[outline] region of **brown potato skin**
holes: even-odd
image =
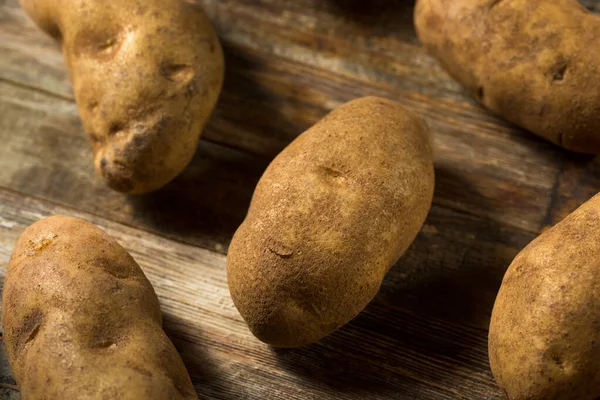
[[[247,217],[235,234],[228,252],[228,283],[233,301],[255,336],[268,344],[279,347],[297,347],[318,341],[354,318],[376,295],[386,273],[411,244],[423,224],[431,204],[434,185],[433,156],[428,130],[422,120],[393,101],[368,96],[343,105],[293,141],[270,165],[257,185]]]
[[[438,59],[444,68],[487,108],[508,120],[564,148],[578,152],[600,154],[600,17],[588,11],[576,0],[418,0],[415,11],[415,23],[418,35],[428,52]]]
[[[97,171],[114,190],[134,194],[147,193],[158,189],[176,177],[189,163],[194,155],[199,137],[213,110],[221,90],[224,71],[224,62],[221,46],[211,23],[201,8],[192,1],[176,0],[146,0],[142,2],[134,0],[109,1],[93,0],[21,0],[21,5],[42,29],[61,42],[73,83],[75,97],[84,128],[88,134]]]
[[[489,333],[489,357],[491,367],[498,384],[507,394],[510,400],[542,399],[547,400],[594,400],[600,397],[600,196],[596,195],[557,225],[543,233],[518,254],[506,273],[493,310]]]
[[[2,294],[2,315],[3,337],[12,371],[21,391],[23,400],[137,400],[142,399],[193,400],[197,397],[181,358],[162,329],[159,302],[150,283],[132,257],[113,239],[92,224],[76,218],[56,216],[37,221],[21,235],[12,254]]]

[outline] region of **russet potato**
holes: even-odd
[[[117,242],[95,226],[83,220],[61,216],[54,216],[35,223],[22,234],[15,247],[9,264],[2,295],[2,314],[3,340],[14,377],[17,382],[24,400],[50,399],[71,400],[130,400],[149,399],[196,400],[197,396],[180,356],[162,328],[162,319],[158,299],[150,283],[132,257]]]
[[[142,2],[134,0],[109,1],[93,0],[21,0],[21,5],[42,29],[60,41],[73,83],[74,94],[83,126],[88,135],[97,171],[114,190],[135,194],[151,192],[163,186],[177,176],[190,162],[196,150],[198,139],[214,108],[221,90],[224,71],[224,62],[221,46],[209,19],[195,1],[173,0],[146,0]]]
[[[228,282],[233,301],[253,333],[261,340],[274,346],[289,347],[301,346],[317,341],[350,321],[375,297],[386,274],[413,241],[428,214],[434,189],[433,154],[427,127],[420,118],[393,101],[368,96],[343,105],[300,136],[275,158],[258,183],[247,217],[235,234],[228,252]]]

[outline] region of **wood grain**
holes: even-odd
[[[537,232],[546,223],[551,197],[563,152],[551,145],[515,129],[488,114],[463,95],[435,97],[401,86],[409,72],[396,76],[397,86],[378,81],[365,81],[364,77],[350,76],[346,71],[322,69],[328,65],[300,63],[278,55],[273,49],[275,41],[282,39],[274,33],[291,31],[285,18],[276,26],[273,21],[251,20],[252,14],[243,18],[226,7],[229,2],[218,2],[216,17],[220,31],[236,22],[236,30],[242,30],[245,23],[256,30],[272,28],[274,32],[254,31],[259,38],[271,38],[271,47],[262,42],[252,48],[246,42],[232,43],[224,30],[228,64],[225,90],[216,113],[205,134],[207,140],[265,156],[264,164],[296,136],[342,102],[365,95],[379,95],[400,101],[426,118],[435,138],[437,177],[438,182],[435,203],[475,215],[502,221],[531,232]],[[39,107],[34,102],[65,103],[60,110],[55,110],[35,121],[41,126],[29,128],[29,138],[15,137],[13,124],[25,124],[22,120],[31,118],[28,110],[15,103],[23,96],[32,97],[25,87],[3,88],[3,102],[12,102],[11,117],[0,134],[3,141],[19,142],[40,139],[36,134],[47,124],[59,125],[64,134],[72,134],[74,143],[71,149],[63,147],[63,153],[73,152],[81,157],[81,167],[88,177],[80,191],[90,193],[103,187],[85,166],[84,153],[88,150],[85,141],[74,137],[81,134],[75,107],[62,99],[71,89],[60,85],[62,78],[45,87],[36,77],[49,68],[45,64],[31,70],[31,75],[18,83],[23,86],[39,88],[43,91],[28,103],[33,108]],[[50,43],[19,11],[14,0],[7,0],[3,20],[10,29],[0,35],[0,47],[11,55],[10,43],[15,35],[30,37],[29,41]],[[70,203],[57,186],[45,187],[46,179],[31,182],[28,193],[96,213],[106,212],[108,216],[114,207],[101,205],[103,196],[98,196],[93,204],[86,202]],[[51,152],[45,152],[57,173],[67,176],[72,168],[72,161]],[[0,68],[0,77],[13,82],[16,76],[8,69]],[[19,49],[19,54],[8,58],[25,62],[29,53]],[[263,20],[273,6],[269,7],[249,2],[264,11],[260,15]],[[415,44],[414,58],[426,57]],[[298,31],[292,38],[303,37],[313,33]],[[50,96],[42,97],[48,93],[59,93],[61,101]],[[2,179],[0,185],[21,190]],[[334,25],[335,20],[324,19],[323,26]],[[303,50],[319,54],[318,49],[309,47]],[[335,39],[339,42],[345,37],[342,30]],[[222,21],[228,11],[232,13],[228,22]],[[423,71],[423,65],[413,66],[413,70]],[[360,54],[360,49],[353,49],[349,54]],[[285,41],[280,47],[293,46]],[[455,84],[444,74],[447,83]]]
[[[182,353],[201,399],[500,399],[487,362],[487,331],[489,316],[501,279],[512,258],[544,228],[557,222],[599,190],[600,168],[597,160],[561,150],[497,118],[476,104],[421,48],[413,31],[411,0],[294,0],[199,0],[214,21],[226,51],[227,75],[221,100],[190,167],[163,190],[149,196],[127,197],[107,189],[95,173],[73,99],[70,81],[58,45],[40,31],[19,8],[17,0],[0,0],[0,255],[0,285],[14,242],[25,227],[43,217],[58,213],[82,217],[101,226],[130,251],[152,281],[162,303],[166,329]],[[380,294],[364,313],[342,330],[314,346],[296,350],[272,350],[252,338],[230,300],[225,280],[225,255],[231,235],[243,219],[255,184],[271,159],[295,137],[341,103],[368,94],[396,99],[425,118],[433,133],[436,156],[436,190],[433,209],[418,239],[385,279]],[[5,359],[0,356],[0,398],[18,399]],[[600,11],[600,0],[585,0],[588,9]]]
[[[240,397],[245,398],[279,399],[281,393],[291,399],[340,399],[387,398],[397,393],[412,399],[500,398],[487,365],[487,326],[490,310],[505,267],[523,245],[532,239],[533,235],[435,206],[422,232],[409,251],[387,277],[379,295],[363,314],[345,328],[318,344],[297,350],[272,350],[252,337],[231,302],[226,285],[225,257],[221,254],[158,236],[96,216],[10,191],[0,190],[0,274],[4,273],[14,242],[25,227],[39,219],[54,214],[71,215],[89,220],[117,239],[136,259],[153,284],[161,302],[167,330],[179,348],[193,376],[198,392],[208,398],[228,399]]]

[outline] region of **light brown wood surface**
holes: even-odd
[[[192,164],[179,178],[159,192],[141,197],[128,197],[109,190],[95,175],[86,138],[82,131],[60,48],[28,19],[15,0],[0,0],[0,278],[4,273],[16,238],[30,223],[53,214],[74,215],[98,224],[129,250],[151,280],[161,301],[166,329],[183,356],[202,399],[501,399],[487,361],[487,328],[492,305],[505,270],[517,252],[546,227],[557,222],[599,190],[600,166],[594,158],[566,152],[493,116],[470,99],[419,45],[412,24],[412,0],[200,0],[215,23],[225,48],[227,68],[224,92]],[[433,133],[436,155],[436,193],[431,214],[414,244],[388,275],[377,298],[355,321],[316,345],[294,350],[274,350],[258,342],[248,331],[228,296],[225,255],[231,236],[244,217],[255,185],[270,160],[290,141],[338,105],[362,95],[378,95],[397,100],[425,118]],[[0,398],[19,399],[3,354],[0,358]],[[600,0],[584,1],[591,10],[600,11]]]

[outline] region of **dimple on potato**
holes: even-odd
[[[196,150],[198,139],[214,108],[222,87],[224,68],[222,48],[211,23],[201,8],[191,0],[130,0],[112,1],[90,0],[20,0],[22,6],[41,28],[61,42],[73,84],[74,93],[83,126],[88,135],[97,171],[114,190],[134,194],[146,193],[158,189],[176,177],[191,161]]]
[[[130,400],[149,399],[196,400],[197,396],[180,356],[162,329],[159,303],[152,286],[131,256],[113,239],[92,224],[76,218],[56,216],[37,221],[21,235],[11,257],[2,293],[2,314],[3,340],[14,377],[17,382],[24,400],[47,399],[76,400]]]
[[[561,222],[542,234],[517,255],[505,275],[493,309],[489,333],[489,356],[491,368],[500,388],[504,390],[510,400],[546,399],[551,400],[595,400],[600,398],[600,195],[596,195]]]
[[[575,0],[418,0],[415,11],[415,23],[419,38],[429,52],[440,61],[441,65],[480,102],[489,109],[510,121],[564,148],[578,152],[600,154],[600,16],[590,12]]]
[[[227,272],[230,292],[235,304],[254,335],[268,344],[279,347],[297,347],[317,341],[353,319],[375,296],[387,272],[411,244],[424,222],[431,204],[434,186],[433,154],[427,127],[421,119],[393,101],[368,96],[343,105],[296,139],[274,159],[258,183],[246,218],[235,234],[229,248]]]

